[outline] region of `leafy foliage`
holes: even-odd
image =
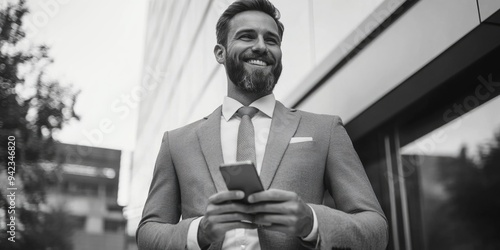
[[[58,81],[50,80],[45,74],[47,68],[53,61],[49,55],[49,47],[42,45],[30,46],[22,27],[23,17],[29,13],[24,0],[14,3],[9,3],[4,9],[0,9],[0,144],[0,164],[5,167],[0,168],[0,176],[3,184],[7,177],[7,136],[15,136],[16,140],[15,161],[16,167],[15,184],[18,189],[16,199],[16,243],[12,244],[7,239],[5,223],[0,224],[0,246],[6,246],[10,249],[70,249],[69,238],[71,223],[64,211],[57,208],[49,208],[46,204],[46,189],[52,185],[57,184],[58,168],[43,168],[40,162],[53,160],[54,154],[54,144],[53,133],[62,128],[65,123],[72,119],[80,119],[74,112],[74,107],[78,93],[70,87],[61,85]],[[8,205],[6,198],[6,184],[0,186],[0,217],[8,221],[7,211]]]
[[[428,242],[427,249],[500,249],[500,239],[498,235],[498,225],[500,225],[500,200],[498,194],[500,194],[500,129],[490,142],[480,146],[481,151],[479,159],[475,161],[467,157],[467,148],[463,147],[458,158],[449,158],[443,157],[435,164],[439,181],[443,183],[446,199],[430,200],[427,206],[432,208],[426,221]]]

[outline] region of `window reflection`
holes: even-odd
[[[499,229],[500,221],[500,148],[500,96],[492,100],[459,118],[405,146],[401,150],[403,166],[408,174],[405,178],[407,182],[409,210],[413,227],[413,233],[423,240],[425,249],[500,249]]]

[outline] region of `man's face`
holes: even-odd
[[[263,12],[257,11],[245,11],[234,16],[229,23],[228,40],[227,40],[225,64],[228,76],[235,85],[246,92],[255,93],[271,93],[280,76],[282,68],[281,58],[282,54],[280,46],[280,39],[277,25],[273,18]]]

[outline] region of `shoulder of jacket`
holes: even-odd
[[[319,120],[334,121],[341,120],[341,119],[338,115],[322,114],[315,113],[306,111],[298,110],[294,110],[303,117],[308,118]]]

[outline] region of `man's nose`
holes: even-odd
[[[265,42],[264,38],[259,36],[255,41],[255,42],[252,48],[252,51],[256,53],[263,54],[267,51],[267,46]]]

